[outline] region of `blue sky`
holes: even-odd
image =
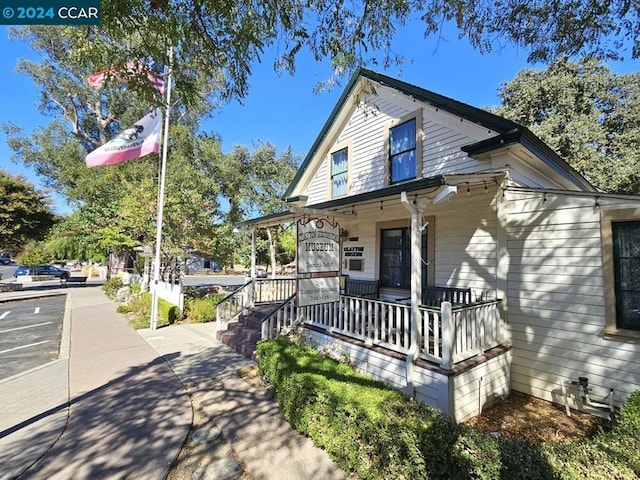
[[[256,65],[250,80],[250,93],[241,103],[235,100],[216,113],[204,126],[204,130],[217,133],[222,137],[224,151],[230,151],[235,144],[250,146],[257,141],[271,142],[281,151],[291,145],[294,153],[305,156],[343,90],[339,85],[327,93],[313,94],[317,82],[328,78],[331,74],[327,64],[314,62],[309,55],[301,55],[294,77],[287,74],[278,75],[273,70],[273,57],[268,50],[263,57],[264,63]],[[424,39],[418,25],[412,25],[402,30],[397,36],[393,46],[394,51],[406,59],[402,66],[385,69],[370,67],[375,70],[477,107],[499,105],[498,88],[502,83],[511,81],[522,68],[543,68],[526,64],[527,51],[507,44],[488,54],[480,54],[471,47],[465,39],[458,40],[455,29],[445,30],[439,39],[432,38]],[[1,27],[0,32],[0,123],[11,121],[29,131],[51,121],[39,114],[36,107],[38,93],[29,77],[14,72],[18,58],[38,58],[24,43],[9,40],[7,27]],[[10,153],[4,134],[0,132],[0,168],[23,175],[38,186],[42,183],[34,173],[10,161]],[[620,74],[640,71],[640,60],[609,64],[612,70]],[[57,213],[67,213],[68,209],[61,198],[52,193],[54,204]]]

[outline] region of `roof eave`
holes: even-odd
[[[552,149],[529,130],[524,127],[520,127],[509,132],[472,144],[461,147],[461,150],[472,156],[491,152],[518,143],[530,151],[538,158],[557,173],[574,184],[579,188],[585,191],[594,192],[598,190]]]

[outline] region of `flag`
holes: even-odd
[[[165,83],[164,75],[156,71],[154,63],[151,67],[147,67],[139,63],[132,61],[126,63],[124,70],[125,75],[121,77],[121,68],[116,66],[99,71],[89,76],[87,80],[90,86],[95,89],[101,88],[109,76],[112,76],[121,82],[128,83],[135,76],[142,71],[146,72],[149,83],[160,92],[161,95],[164,95]]]
[[[160,153],[160,135],[162,119],[161,110],[158,108],[138,121],[134,126],[123,131],[110,141],[94,150],[86,156],[85,162],[88,167],[104,166],[123,162],[129,160],[142,157],[150,153]]]
[[[88,77],[88,82],[91,87],[95,89],[101,88],[104,84],[107,78],[110,74],[116,70],[116,66],[108,69],[102,70],[93,74]]]
[[[165,92],[165,79],[164,72],[158,71],[158,67],[153,61],[150,66],[146,70],[148,79],[151,85],[157,89],[160,94],[164,96]]]

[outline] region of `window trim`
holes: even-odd
[[[600,214],[604,286],[605,306],[605,327],[604,332],[605,336],[618,338],[626,340],[635,340],[640,341],[640,331],[625,329],[621,329],[617,327],[617,318],[616,314],[617,308],[615,285],[615,261],[613,239],[613,223],[622,222],[640,222],[640,208],[625,208],[627,209],[609,210],[602,210]]]
[[[381,271],[381,231],[390,229],[407,228],[410,236],[411,234],[411,220],[407,218],[381,222],[376,223],[375,275],[375,277],[380,281]],[[426,267],[427,280],[427,285],[435,285],[435,279],[436,268],[435,259],[435,240],[436,220],[435,216],[432,215],[423,217],[425,221],[428,221],[427,236],[427,260],[428,264]],[[400,289],[389,287],[381,287],[381,289],[390,292],[406,292],[411,289]],[[423,283],[426,281],[423,277]]]
[[[327,199],[343,198],[351,194],[352,178],[352,158],[353,150],[351,141],[337,143],[329,152],[327,156]],[[333,172],[332,174],[333,164],[333,155],[343,150],[347,150],[347,192],[343,195],[337,196],[333,196],[332,180]]]
[[[404,116],[389,122],[385,125],[385,176],[385,181],[386,185],[395,185],[421,178],[422,174],[423,154],[422,109],[418,109]],[[403,124],[411,120],[415,120],[415,145],[416,169],[414,178],[409,178],[394,182],[391,181],[391,164],[390,141],[390,133],[393,128]]]
[[[383,285],[381,274],[378,277],[380,288],[400,290],[409,290],[411,287],[411,226],[403,225],[405,226],[384,227],[379,229],[378,238],[379,246],[378,261],[380,273],[382,269],[382,232],[387,231],[401,231],[403,235],[406,235],[406,245],[404,245],[404,249],[409,255],[409,263],[402,266],[404,272],[405,268],[408,273],[407,284],[406,286],[395,286]]]

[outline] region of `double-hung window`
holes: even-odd
[[[416,119],[413,118],[389,129],[389,162],[390,184],[416,178],[416,160],[417,156],[416,141]]]
[[[332,198],[335,198],[347,195],[348,191],[348,148],[344,148],[331,154],[331,192]]]
[[[616,309],[616,327],[620,329],[640,331],[640,221],[630,221],[626,222],[612,222],[614,265]]]

